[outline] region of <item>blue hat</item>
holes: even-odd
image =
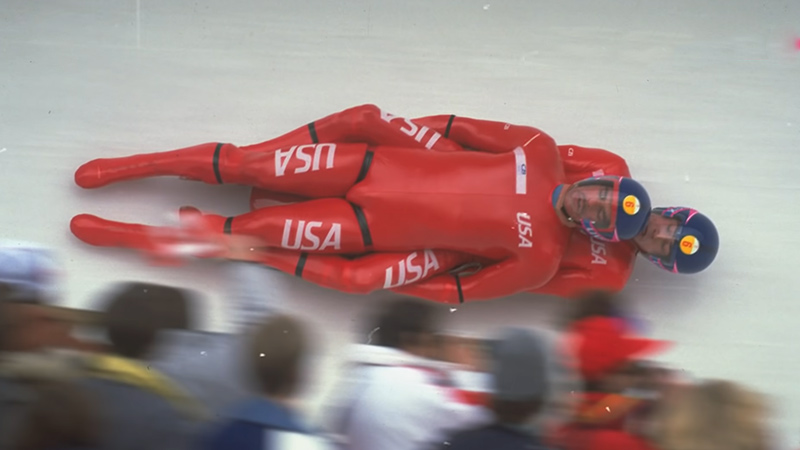
[[[13,300],[36,302],[45,302],[53,300],[53,296],[59,267],[52,253],[48,249],[33,246],[23,247],[0,246],[0,282],[8,285],[13,288],[14,292],[9,300]]]

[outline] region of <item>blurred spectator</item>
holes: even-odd
[[[60,314],[62,310],[53,306],[60,298],[57,282],[58,278],[59,266],[49,250],[32,244],[25,246],[0,246],[0,282],[8,287],[2,296],[3,303],[7,305],[11,314],[16,317],[14,321],[15,327],[6,331],[5,350],[12,352],[28,352],[52,349],[95,350],[96,346],[81,341],[72,336],[72,325]]]
[[[603,439],[610,439],[615,442],[620,441],[619,448],[638,448],[645,444],[633,436],[625,433],[625,426],[653,402],[653,378],[656,372],[643,363],[642,358],[660,351],[669,346],[667,342],[643,338],[634,333],[629,320],[622,319],[625,315],[613,298],[601,293],[593,293],[583,299],[585,313],[575,315],[576,320],[570,325],[567,341],[575,353],[579,369],[585,383],[583,398],[571,423],[559,431],[552,444],[561,448],[578,450],[598,447],[593,442]],[[590,305],[591,299],[600,299],[600,305]]]
[[[298,320],[286,315],[277,315],[268,319],[254,330],[245,349],[245,367],[259,394],[238,404],[228,412],[223,414],[224,422],[205,438],[201,448],[212,450],[234,449],[241,450],[322,449],[330,448],[325,440],[315,435],[293,410],[291,403],[303,380],[303,372],[310,345],[308,332]]]
[[[538,413],[544,404],[549,387],[548,350],[548,343],[544,337],[523,329],[510,328],[503,331],[498,338],[489,345],[490,363],[490,373],[493,378],[493,389],[489,406],[494,415],[494,420],[490,425],[459,432],[445,440],[439,448],[458,450],[527,450],[544,449],[535,431],[527,425],[532,417]]]
[[[89,377],[84,384],[98,400],[102,421],[102,448],[107,449],[141,450],[159,448],[180,450],[188,447],[197,430],[198,421],[204,418],[204,409],[175,382],[148,365],[144,360],[155,346],[158,333],[165,322],[162,312],[154,306],[160,302],[169,302],[184,295],[183,291],[177,288],[148,283],[130,282],[116,286],[106,298],[107,302],[104,309],[107,337],[110,344],[111,353],[93,355],[87,359]]]
[[[448,365],[438,360],[441,344],[437,338],[439,320],[438,305],[427,302],[409,299],[399,299],[382,304],[377,318],[371,326],[370,345],[354,345],[342,385],[334,390],[339,399],[334,400],[327,415],[329,431],[342,441],[345,448],[356,450],[399,450],[427,448],[440,445],[450,432],[491,422],[491,413],[478,403],[485,399],[473,393],[486,391],[486,379],[481,377],[457,376]],[[474,381],[474,386],[459,386],[458,382]],[[477,367],[458,367],[463,370],[474,371]]]
[[[565,325],[569,326],[574,323],[583,319],[594,317],[616,317],[621,314],[622,306],[622,299],[619,295],[605,291],[588,291],[577,298],[571,304],[571,308],[566,316],[567,319]]]
[[[52,382],[37,386],[32,392],[34,398],[17,427],[9,431],[12,436],[13,444],[9,447],[12,450],[93,449],[100,445],[100,418],[93,399],[82,389],[73,383],[63,382]]]
[[[281,283],[286,275],[257,264],[241,262],[226,262],[224,267],[228,275],[228,285],[225,308],[232,326],[231,333],[200,331],[195,322],[197,298],[189,295],[173,296],[166,301],[154,299],[154,305],[167,320],[159,336],[159,344],[149,359],[150,365],[170,377],[213,412],[226,411],[235,404],[258,393],[249,384],[241,363],[246,354],[246,333],[249,327],[261,322],[282,309],[285,292]]]
[[[38,303],[54,303],[58,301],[59,297],[58,281],[60,277],[61,268],[52,251],[40,245],[30,243],[21,245],[12,245],[8,244],[0,245],[0,282],[8,285],[14,289],[20,299]]]
[[[630,306],[628,305],[629,299],[620,293],[616,293],[600,290],[588,290],[578,297],[572,303],[572,308],[566,316],[566,327],[583,319],[594,317],[615,317],[624,320],[630,330],[641,333],[645,331],[643,321],[633,315]]]
[[[71,325],[60,317],[50,303],[59,299],[56,283],[58,267],[49,251],[35,245],[21,246],[4,246],[0,248],[0,449],[8,448],[13,431],[17,429],[28,407],[36,400],[35,389],[39,384],[62,380],[69,380],[80,376],[82,367],[79,351],[95,348],[71,336]]]
[[[768,411],[765,399],[760,395],[740,385],[728,381],[712,380],[682,387],[663,400],[652,417],[651,440],[659,450],[765,450],[772,448],[767,429]]]

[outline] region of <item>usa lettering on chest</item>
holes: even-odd
[[[532,248],[532,228],[531,219],[529,214],[524,212],[518,212],[516,216],[518,236],[519,240],[518,247],[521,248]]]
[[[341,223],[332,223],[326,224],[322,222],[299,220],[295,223],[291,218],[285,221],[281,245],[285,249],[310,251],[315,250],[323,250],[328,248],[341,249]],[[323,234],[325,235],[324,239],[320,239]]]
[[[418,142],[422,143],[424,138],[428,137],[424,145],[426,149],[431,149],[440,138],[442,137],[441,134],[434,130],[430,130],[427,126],[418,126],[408,119],[403,118],[396,116],[384,111],[381,111],[381,119],[388,123],[394,125],[398,123],[402,124],[399,131],[411,137]]]
[[[385,278],[384,289],[389,289],[413,283],[427,276],[431,270],[439,270],[439,264],[434,252],[430,250],[423,250],[421,261],[419,252],[412,252],[405,260],[401,260],[394,266],[388,267],[385,271]],[[397,278],[395,281],[395,269],[397,269]]]
[[[296,174],[333,168],[336,148],[336,144],[307,144],[305,145],[295,145],[285,151],[279,150],[275,152],[275,176],[280,177],[284,176],[292,161],[299,161],[302,165],[294,168],[293,173]]]
[[[607,255],[607,251],[606,244],[591,238],[591,246],[592,260],[591,264],[607,265],[607,261],[605,257]]]

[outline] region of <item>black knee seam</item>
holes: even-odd
[[[298,260],[295,270],[295,276],[302,278],[302,276],[304,269],[305,264],[307,260],[308,254],[306,253],[301,253],[301,254]]]
[[[232,224],[234,217],[227,217],[225,221],[223,231],[224,234],[232,234]]]
[[[319,141],[318,136],[315,128],[315,124],[316,123],[312,122],[307,125],[309,134],[313,143],[318,145]]]
[[[448,138],[451,128],[453,122],[456,116],[455,115],[451,115],[448,121],[443,137]]]
[[[367,149],[361,168],[357,177],[356,184],[364,180],[371,166],[374,156],[374,151]]]
[[[365,215],[362,209],[358,206],[352,203],[350,204],[353,209],[361,232],[364,245],[367,248],[371,247],[373,243],[371,235]]]
[[[215,177],[218,184],[223,184],[223,183],[219,166],[219,162],[221,151],[223,144],[221,143],[217,143],[214,153],[212,163]]]

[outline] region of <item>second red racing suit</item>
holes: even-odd
[[[264,263],[283,271],[294,274],[316,284],[341,291],[361,294],[383,289],[394,289],[407,294],[410,289],[401,288],[441,274],[451,277],[456,283],[493,261],[465,253],[444,250],[422,249],[410,252],[384,252],[348,257],[337,255],[324,255],[272,248],[264,257]],[[449,139],[454,124],[459,125],[463,119],[452,116],[434,116],[409,120],[382,112],[372,105],[365,105],[340,112],[280,137],[255,146],[260,148],[314,142],[317,124],[321,123],[325,139],[349,142],[395,143],[410,144],[410,138],[419,136],[419,148],[433,147],[435,151],[465,151],[462,147]],[[602,289],[614,292],[623,289],[631,274],[637,253],[635,246],[628,242],[609,243],[598,241],[575,229],[571,234],[569,244],[556,273],[545,285],[528,292],[572,298],[587,290]],[[568,145],[558,145],[568,184],[593,176],[616,175],[630,177],[630,172],[624,159],[613,153],[600,149]],[[284,195],[256,188],[251,195],[251,208],[257,209],[287,202],[303,201],[302,197]]]
[[[397,292],[447,303],[496,298],[544,286],[557,272],[572,231],[562,224],[553,207],[551,196],[557,186],[566,182],[562,161],[554,140],[536,128],[450,116],[430,118],[431,125],[415,126],[412,121],[400,119],[402,138],[390,143],[406,147],[372,147],[327,137],[324,124],[302,130],[307,135],[297,140],[298,132],[278,148],[276,140],[244,148],[214,143],[168,152],[92,161],[76,171],[76,182],[83,187],[98,187],[111,182],[150,176],[173,175],[215,184],[222,182],[244,184],[313,200],[256,211],[231,218],[208,215],[209,220],[230,233],[258,236],[267,246],[305,251],[307,255],[359,255],[392,252],[408,254],[426,250],[454,252],[485,263],[480,271],[467,277],[440,274],[414,282],[415,274],[398,283]],[[143,225],[117,223],[82,215],[72,219],[73,234],[92,245],[142,246]],[[451,268],[459,261],[456,254],[439,266]],[[391,126],[395,118],[380,112],[380,121]],[[307,267],[299,261],[292,272],[303,275]],[[449,151],[436,151],[451,141]],[[405,126],[417,128],[408,134]],[[407,272],[416,273],[409,263]],[[477,151],[457,151],[459,147]]]

